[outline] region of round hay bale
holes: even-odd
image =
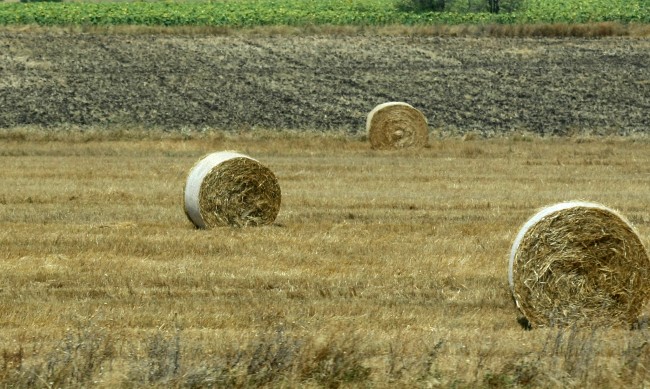
[[[632,324],[636,321],[650,294],[650,260],[641,240],[629,222],[618,213],[600,204],[585,202],[567,202],[553,205],[543,209],[526,222],[517,235],[511,250],[509,262],[509,284],[517,307],[532,327],[579,325],[594,327]]]
[[[277,180],[272,171],[251,157],[235,152],[225,151],[210,154],[196,163],[189,173],[184,192],[184,205],[186,216],[199,228],[209,228],[219,226],[254,226],[271,224],[275,219],[279,211],[281,202],[281,191]]]
[[[428,125],[425,116],[418,110],[406,103],[402,102],[387,102],[377,106],[367,115],[366,129],[372,149],[396,149],[412,147],[424,147],[428,142]]]

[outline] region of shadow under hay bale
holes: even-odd
[[[424,147],[428,142],[428,125],[425,116],[418,110],[406,103],[400,102],[387,102],[377,106],[368,114],[366,124],[366,129],[372,149],[397,149],[413,147]]]
[[[629,222],[616,212],[600,204],[583,202],[568,202],[553,205],[542,210],[528,220],[519,232],[511,249],[509,264],[509,284],[517,307],[532,327],[580,325],[592,327],[611,326],[631,326],[636,322],[650,295],[650,260],[641,240]]]
[[[199,161],[191,170],[188,176],[184,193],[184,207],[186,215],[198,228],[208,228],[220,226],[254,226],[271,224],[278,215],[281,203],[281,190],[277,180],[272,171],[254,159],[240,153],[223,151],[210,154]]]

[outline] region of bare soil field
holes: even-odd
[[[0,30],[0,128],[27,126],[131,126],[189,130],[250,128],[316,130],[340,130],[350,133],[363,132],[367,113],[378,104],[388,101],[406,101],[425,113],[432,133],[448,134],[475,132],[488,136],[516,131],[558,135],[582,133],[625,135],[648,131],[650,124],[650,40],[642,38],[614,37],[597,39],[575,38],[490,38],[389,35],[383,36],[361,34],[284,36],[246,34],[214,36],[193,35],[86,33],[73,30],[26,29]]]
[[[9,387],[190,388],[213,387],[362,387],[393,388],[642,387],[650,381],[648,306],[636,328],[522,329],[507,284],[508,254],[519,227],[542,206],[572,199],[597,201],[620,211],[633,223],[646,247],[650,242],[650,144],[647,137],[537,137],[529,135],[475,140],[450,137],[432,142],[429,148],[394,151],[371,151],[368,142],[339,134],[258,132],[237,134],[219,131],[187,137],[177,133],[125,132],[117,138],[101,133],[10,132],[1,142],[0,154],[0,384]],[[235,149],[256,158],[275,172],[282,190],[282,205],[277,220],[267,227],[196,230],[182,208],[183,187],[189,170],[206,152]]]

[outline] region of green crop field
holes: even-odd
[[[640,22],[647,23],[650,19],[650,1],[645,0],[629,1],[585,0],[570,1],[554,0],[529,0],[527,6],[516,18],[517,22],[523,23],[530,22],[534,23],[539,22],[567,22],[580,23],[598,21],[607,21]]]
[[[494,14],[483,12],[424,12],[406,11],[399,7],[400,0],[334,0],[323,2],[303,0],[242,0],[223,2],[63,2],[9,3],[0,4],[0,24],[77,25],[146,25],[179,26],[212,26],[243,27],[277,25],[295,26],[318,25],[356,25],[361,26],[451,24],[477,24],[494,23],[498,24],[559,22],[578,23],[612,21],[627,23],[646,23],[650,21],[650,2],[645,0],[629,1],[590,1],[530,0],[523,3],[517,11]]]

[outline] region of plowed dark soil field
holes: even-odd
[[[475,131],[488,136],[513,131],[561,135],[582,133],[623,135],[650,131],[650,40],[637,38],[564,39],[319,35],[295,36],[199,36],[87,33],[54,31],[4,31],[0,31],[0,129],[21,126],[142,126],[176,130],[268,128],[273,129],[342,130],[351,133],[364,132],[366,115],[375,105],[389,101],[407,101],[426,115],[431,131],[447,135]]]

